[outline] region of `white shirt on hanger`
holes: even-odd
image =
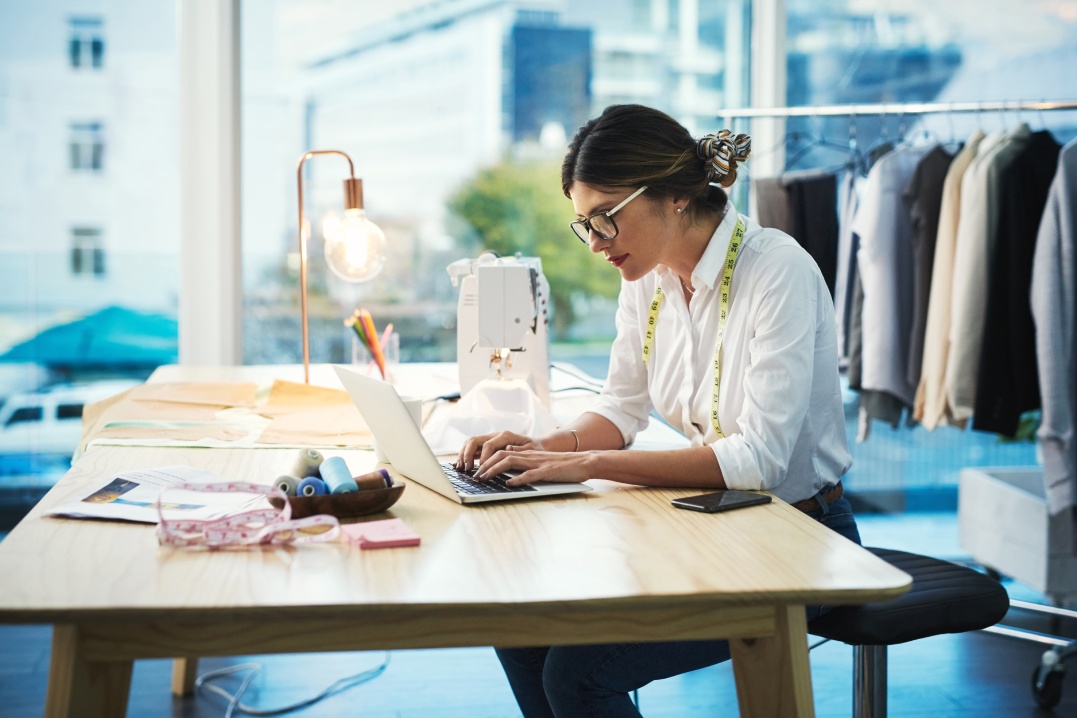
[[[861,318],[862,336],[862,389],[889,393],[909,407],[913,405],[916,387],[909,383],[907,368],[912,319],[913,265],[913,230],[907,206],[903,198],[904,191],[918,163],[932,147],[901,145],[878,160],[870,171],[853,229],[861,237],[857,260],[864,294]]]
[[[951,420],[944,386],[950,327],[954,257],[960,213],[960,200],[964,177],[986,135],[978,128],[968,139],[953,161],[945,179],[937,233],[920,380],[916,395],[913,416],[931,431],[941,424],[949,424]]]
[[[741,216],[747,227],[731,285],[730,308],[722,349],[719,419],[725,438],[719,439],[710,422],[715,344],[719,320],[719,284],[726,252],[739,215],[731,204],[693,273],[694,296],[686,304],[677,275],[663,265],[636,282],[622,282],[609,375],[603,391],[589,410],[616,424],[628,445],[645,425],[652,408],[696,446],[711,445],[729,488],[770,490],[781,499],[795,503],[838,481],[850,465],[837,365],[837,344],[832,298],[820,271],[808,253],[787,235]],[[641,361],[651,302],[659,284],[666,295],[656,322],[653,351],[647,365]]]

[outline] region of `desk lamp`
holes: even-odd
[[[330,270],[343,280],[357,283],[370,280],[380,272],[385,264],[386,242],[384,234],[381,229],[367,218],[363,205],[362,180],[354,177],[354,166],[351,159],[346,153],[336,150],[307,151],[298,159],[297,174],[299,217],[300,287],[303,361],[304,367],[304,382],[309,384],[309,345],[307,291],[307,236],[303,194],[303,164],[316,155],[339,155],[347,160],[349,167],[349,177],[344,180],[345,202],[345,216],[327,237],[325,243],[325,257]]]

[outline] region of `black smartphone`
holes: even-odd
[[[772,502],[769,495],[737,490],[721,490],[716,492],[674,499],[670,502],[678,508],[710,513],[725,511]]]

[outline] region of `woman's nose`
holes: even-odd
[[[602,252],[608,244],[608,241],[592,229],[589,232],[589,247],[591,252],[597,254]]]

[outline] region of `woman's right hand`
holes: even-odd
[[[474,466],[483,463],[496,452],[503,449],[508,451],[541,450],[545,448],[541,441],[524,435],[508,431],[487,434],[471,437],[465,442],[454,465],[457,470],[470,472]]]

